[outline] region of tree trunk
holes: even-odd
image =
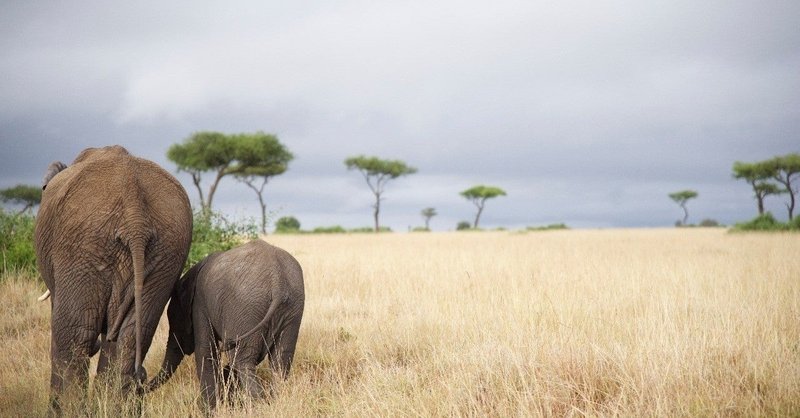
[[[475,218],[473,228],[476,229],[478,228],[479,223],[479,219],[481,214],[484,207],[485,206],[481,203],[482,204],[478,205],[478,211]]]
[[[200,177],[199,173],[191,173],[192,179],[194,184],[197,189],[199,194],[201,210],[202,210],[204,214],[206,211],[205,203],[204,198],[203,192],[200,183]]]
[[[26,211],[32,208],[33,206],[34,205],[29,203],[17,213],[19,214],[17,215],[22,215]]]
[[[148,383],[148,391],[154,390],[160,386],[168,380],[183,360],[184,354],[179,344],[178,344],[176,336],[170,332],[167,344],[164,360],[161,368],[158,374]]]
[[[761,195],[757,195],[758,209],[759,216],[763,215],[764,211],[764,196]]]
[[[380,196],[376,194],[376,203],[374,206],[374,217],[375,233],[378,233],[380,229],[379,223],[380,201]]]
[[[222,167],[218,172],[216,178],[214,182],[210,188],[207,202],[205,206],[205,209],[210,212],[211,210],[213,198],[218,185],[222,178],[225,174],[224,173],[227,167]]]
[[[261,218],[262,216],[261,228],[262,234],[266,234],[267,233],[266,228],[266,204],[265,204],[261,193],[258,193],[259,202],[261,207]]]
[[[430,218],[426,217],[425,220],[425,229],[428,230],[429,230],[429,222]]]
[[[781,184],[786,187],[786,191],[789,195],[789,203],[786,204],[788,211],[788,217],[791,222],[793,218],[793,213],[795,206],[795,192],[792,188],[792,175],[797,173],[786,172],[786,179],[781,178],[780,175],[777,175],[773,178]]]
[[[681,206],[684,211],[684,217],[682,223],[682,225],[686,225],[688,218],[688,211],[685,205],[686,204],[682,205]]]

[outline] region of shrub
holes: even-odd
[[[466,221],[461,221],[457,223],[456,230],[468,230],[472,228],[470,222]]]
[[[800,231],[800,216],[794,216],[792,220],[787,223],[788,229],[796,231]]]
[[[562,223],[558,223],[556,224],[550,224],[545,226],[541,226],[535,227],[530,226],[525,229],[528,231],[539,231],[556,230],[560,230],[569,229],[569,228],[566,224]]]
[[[776,220],[770,212],[767,212],[749,221],[741,223],[737,223],[734,227],[735,230],[744,231],[775,231],[788,229],[786,224],[784,224]]]
[[[313,233],[322,233],[326,234],[337,233],[345,233],[346,231],[344,228],[338,225],[334,225],[336,226],[324,227],[317,227],[312,230]]]
[[[8,271],[13,270],[23,270],[33,272],[36,270],[36,257],[33,243],[33,239],[35,220],[33,216],[29,214],[17,214],[7,213],[4,209],[0,208],[0,273],[4,274]]]
[[[275,233],[296,233],[300,231],[301,225],[299,221],[294,217],[289,216],[283,217],[277,220]]]
[[[704,227],[717,227],[722,226],[716,220],[712,219],[703,219],[699,224],[699,226]]]
[[[187,269],[212,253],[231,249],[243,243],[258,237],[258,226],[251,222],[242,222],[238,223],[230,221],[220,214],[215,212],[205,213],[201,211],[195,211],[194,216],[192,243],[185,267]]]
[[[432,231],[428,228],[422,227],[414,227],[411,232],[428,232]]]
[[[374,233],[375,231],[373,227],[367,227],[352,228],[346,232],[355,233]],[[383,226],[384,227],[379,227],[379,232],[383,233],[388,232],[392,232],[391,228]]]

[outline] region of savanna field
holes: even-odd
[[[264,239],[291,252],[302,265],[305,273],[306,307],[294,364],[288,381],[276,383],[276,396],[269,401],[246,401],[219,408],[216,416],[424,416],[800,416],[800,233],[728,233],[723,229],[673,228],[624,230],[572,230],[537,232],[491,232],[319,235],[270,235]],[[0,282],[0,333],[5,346],[0,357],[0,417],[45,416],[49,389],[49,303],[35,302],[45,287],[39,279],[11,273]],[[143,416],[202,416],[193,358],[188,358],[165,386],[144,399]],[[118,416],[121,408],[102,385],[94,385],[83,414],[94,416]],[[167,324],[164,316],[145,363],[152,377],[163,359]],[[266,362],[259,369],[264,380],[272,380]]]

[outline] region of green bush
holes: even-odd
[[[282,217],[277,220],[276,225],[275,233],[296,233],[300,231],[301,225],[299,221],[294,217],[289,216],[285,217]]]
[[[185,267],[187,269],[212,253],[220,251],[225,251],[258,237],[258,226],[252,222],[242,222],[238,223],[230,221],[220,214],[213,212],[206,214],[201,211],[195,211],[194,216],[192,243]]]
[[[7,213],[4,209],[0,208],[0,273],[4,274],[8,271],[15,270],[23,270],[33,272],[36,270],[36,259],[33,241],[35,218],[29,214],[19,214]]]
[[[737,223],[732,230],[739,231],[796,231],[800,230],[800,222],[795,218],[788,223],[783,223],[775,219],[769,211],[749,221],[741,223]]]
[[[467,230],[472,229],[471,223],[467,221],[462,221],[457,223],[456,230],[462,231],[460,230]]]
[[[312,230],[312,233],[333,234],[331,233],[345,233],[346,231],[344,228],[338,225],[334,225],[336,226],[326,227],[317,227]]]
[[[558,230],[562,230],[569,229],[569,228],[566,224],[562,223],[558,223],[556,224],[551,224],[544,226],[540,226],[534,227],[530,226],[525,229],[528,231],[539,231]]]
[[[704,227],[718,227],[722,226],[719,222],[713,219],[703,219],[699,224],[699,226]]]
[[[311,233],[327,234],[348,233],[373,233],[375,228],[369,227],[363,227],[348,229],[343,228],[339,225],[336,225],[328,227],[317,227],[312,230]],[[391,232],[391,229],[388,227],[380,227],[378,232]]]
[[[247,241],[258,237],[258,227],[253,223],[242,222],[238,223],[230,221],[220,214],[214,213],[206,216],[199,212],[195,212],[194,218],[192,243],[186,265],[186,269],[213,252],[228,250]],[[35,220],[32,215],[24,214],[10,214],[0,208],[0,274],[12,270],[26,270],[34,273],[36,269],[36,260],[33,239]]]
[[[353,228],[348,230],[347,232],[354,233],[373,233],[375,228],[366,226],[366,227]],[[388,232],[392,232],[391,228],[387,227],[383,226],[385,227],[379,227],[379,232],[383,233]]]

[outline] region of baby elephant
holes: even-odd
[[[229,365],[233,376],[252,397],[264,397],[264,388],[255,373],[256,366],[268,356],[272,369],[286,379],[292,362],[304,307],[304,287],[301,266],[290,254],[261,240],[256,240],[231,250],[210,255],[192,267],[175,286],[168,308],[169,334],[164,362],[159,373],[148,385],[150,391],[168,380],[185,356],[194,353],[198,377],[203,397],[209,407],[214,409],[219,393],[217,378],[220,374],[219,351],[232,350]]]

